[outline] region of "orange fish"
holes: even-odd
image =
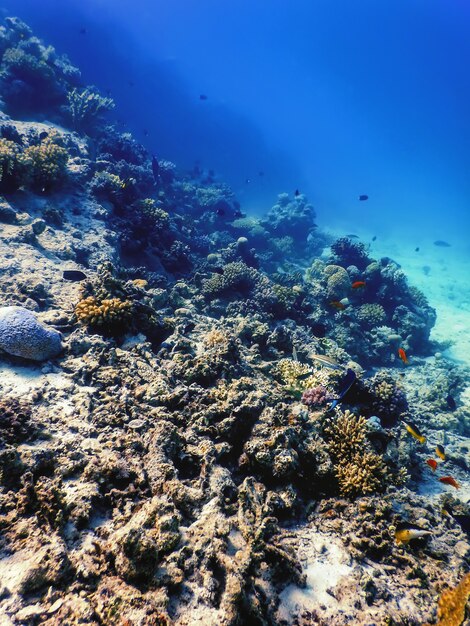
[[[398,354],[404,363],[405,364],[409,363],[405,352],[403,348],[399,348],[398,350]]]
[[[361,288],[366,286],[366,285],[365,281],[356,281],[351,284],[352,289],[356,289]]]
[[[338,301],[332,301],[328,303],[332,306],[333,306],[339,310],[343,310],[346,308],[344,304],[342,302]]]
[[[433,459],[428,459],[426,462],[428,466],[432,469],[433,473],[435,471],[438,465],[437,461]]]
[[[445,476],[440,478],[439,477],[439,481],[444,484],[452,486],[457,489],[461,488],[459,484],[453,477],[449,476]]]

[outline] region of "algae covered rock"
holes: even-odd
[[[62,349],[61,336],[59,332],[40,323],[32,312],[19,306],[0,307],[0,349],[11,355],[37,361],[44,361],[57,355]]]

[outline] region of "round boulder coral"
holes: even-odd
[[[62,350],[61,335],[58,331],[42,325],[31,311],[19,306],[0,307],[0,349],[11,355],[37,361],[44,361],[57,355]]]

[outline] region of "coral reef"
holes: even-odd
[[[411,286],[401,268],[389,258],[372,259],[365,245],[345,237],[334,242],[315,225],[315,212],[305,196],[282,194],[266,215],[246,216],[231,189],[199,166],[184,174],[162,157],[156,163],[142,144],[101,119],[112,102],[78,83],[78,72],[39,41],[20,20],[8,19],[0,32],[0,84],[6,107],[0,129],[0,273],[0,345],[3,349],[0,365],[0,612],[10,623],[53,624],[270,624],[420,624],[435,618],[435,594],[455,585],[470,563],[470,543],[456,516],[469,513],[465,503],[446,497],[449,515],[442,515],[437,493],[446,488],[425,464],[433,448],[416,444],[400,422],[410,418],[425,432],[429,446],[446,445],[446,469],[468,490],[468,372],[438,354],[428,337],[436,316],[423,294]],[[394,542],[394,530],[405,522],[432,533],[399,546]],[[39,365],[14,359],[19,344],[22,356],[55,359]],[[407,367],[396,356],[400,346],[410,355]]]
[[[455,588],[444,591],[439,599],[437,616],[438,618],[437,626],[460,626],[464,623],[466,612],[467,603],[470,596],[470,573],[467,573]],[[430,626],[428,623],[423,626]]]

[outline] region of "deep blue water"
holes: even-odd
[[[379,235],[391,234],[399,241],[421,243],[439,238],[451,241],[459,249],[469,251],[470,211],[470,2],[457,0],[261,0],[3,0],[4,13],[18,15],[32,26],[36,34],[66,54],[81,68],[84,81],[111,92],[118,106],[116,115],[154,154],[174,160],[180,167],[190,167],[197,161],[229,182],[240,197],[244,209],[261,212],[273,205],[277,192],[299,189],[307,194],[316,207],[320,226],[342,226],[347,233],[362,228]],[[369,202],[358,203],[358,194],[369,194]]]

